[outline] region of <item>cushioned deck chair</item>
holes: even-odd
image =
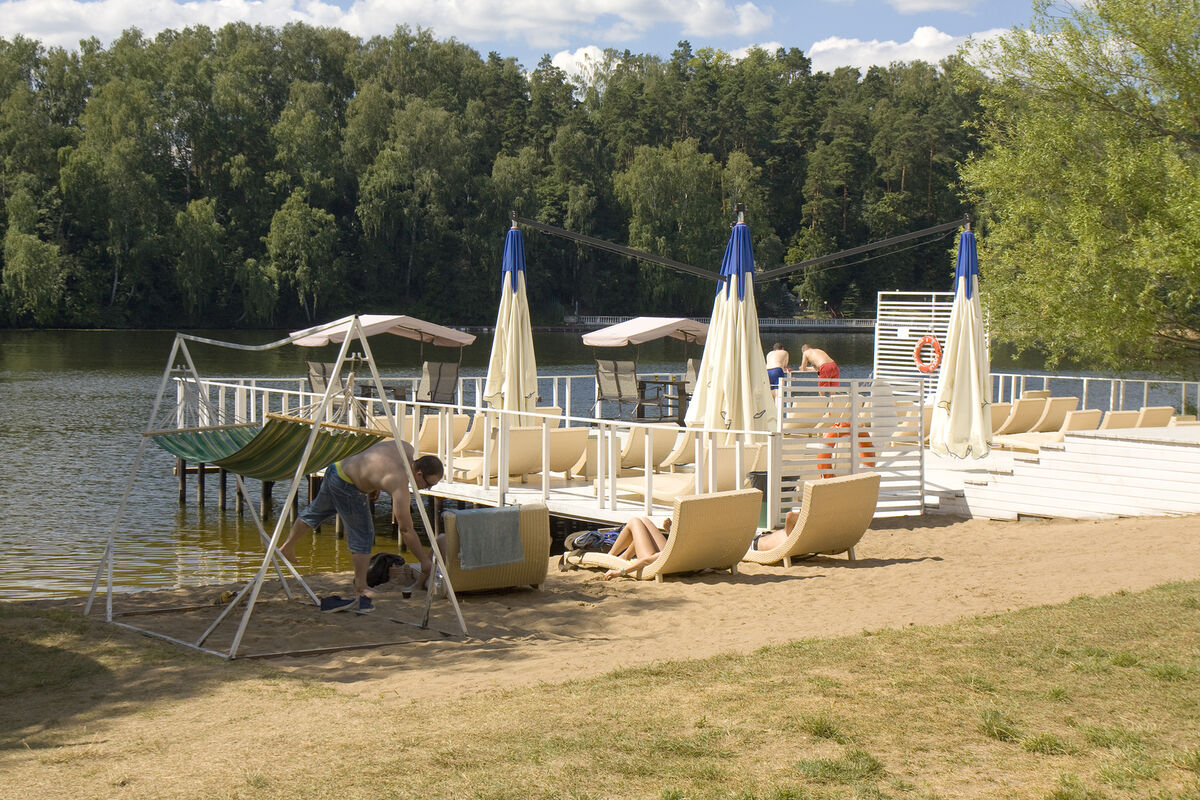
[[[1052,391],[1049,389],[1029,389],[1023,391],[1021,395],[1022,398],[1036,399],[1039,398],[1048,398],[1052,396]]]
[[[1029,433],[1052,432],[1060,429],[1068,413],[1077,409],[1080,400],[1076,397],[1050,397],[1046,399],[1046,404],[1040,417],[1029,429]]]
[[[1074,431],[1096,430],[1100,424],[1103,412],[1098,408],[1088,410],[1075,410],[1068,413],[1058,431],[1000,435],[993,437],[993,447],[1022,452],[1037,452],[1041,446],[1063,442],[1066,433]]]
[[[450,404],[454,402],[458,382],[459,366],[458,362],[424,362],[422,366],[422,372],[415,397],[418,402],[427,402],[445,404]]]
[[[1138,428],[1157,427],[1164,427],[1168,425],[1174,413],[1174,408],[1170,406],[1141,407],[1134,427]]]
[[[455,511],[443,511],[443,525],[445,533],[445,548],[444,555],[450,580],[456,591],[479,591],[528,585],[538,589],[544,583],[548,569],[551,538],[548,509],[544,504],[522,504],[520,511],[520,536],[525,557],[514,563],[463,570],[459,561],[459,541]]]
[[[654,579],[660,582],[668,575],[709,569],[728,570],[734,574],[756,531],[762,503],[762,492],[757,489],[741,489],[735,491],[711,493],[676,499],[673,507],[671,532],[663,549],[654,561],[628,576],[640,580]],[[628,562],[614,555],[576,550],[563,554],[559,568],[622,569],[628,567]]]
[[[996,435],[1028,432],[1031,428],[1041,417],[1047,402],[1047,398],[1041,397],[1028,398],[1023,397],[1014,402],[1009,415],[999,429],[995,431]]]
[[[881,475],[876,472],[847,475],[805,483],[801,507],[784,543],[772,549],[763,551],[747,549],[743,561],[764,564],[774,564],[782,561],[785,567],[791,567],[792,560],[816,554],[834,554],[846,552],[850,560],[854,560],[854,548],[870,525],[876,511]]]

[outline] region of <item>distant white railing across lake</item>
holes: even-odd
[[[875,326],[875,319],[853,318],[824,318],[787,317],[783,318],[759,318],[759,329],[793,329],[816,328],[824,329],[837,328],[860,330],[866,332],[872,331]],[[629,320],[629,316],[575,316],[565,318],[564,321],[570,324],[588,327],[605,327]],[[711,319],[703,317],[691,318],[708,325]]]

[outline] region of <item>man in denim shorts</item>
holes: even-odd
[[[316,498],[300,513],[280,551],[290,561],[295,561],[294,542],[335,514],[340,515],[346,527],[346,539],[354,570],[354,588],[358,599],[335,600],[327,597],[321,610],[334,611],[353,609],[362,614],[375,610],[365,581],[374,542],[374,522],[370,509],[370,497],[383,490],[392,498],[393,514],[404,542],[419,559],[423,576],[432,574],[432,558],[416,534],[410,511],[410,490],[407,470],[395,442],[387,440],[328,467]],[[418,490],[425,490],[439,482],[445,469],[437,456],[426,456],[413,460],[414,448],[403,441],[402,447],[411,466]]]

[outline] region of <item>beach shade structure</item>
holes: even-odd
[[[762,347],[754,294],[754,261],[749,228],[740,211],[738,221],[734,226],[724,255],[706,342],[697,374],[695,389],[685,417],[687,424],[713,429],[738,430],[772,430],[776,424],[775,402],[771,395]]]
[[[709,325],[689,318],[643,316],[634,318],[584,334],[582,338],[583,344],[596,347],[620,347],[630,345],[636,345],[666,337],[679,339],[687,343],[696,343],[701,344],[705,342]]]
[[[978,287],[979,275],[975,237],[968,227],[960,236],[955,273],[955,293],[940,366],[930,426],[929,446],[936,454],[980,458],[991,452],[992,430],[990,416],[991,388],[989,358]]]
[[[366,314],[357,316],[363,335],[368,336],[384,333],[395,335],[438,346],[461,347],[472,344],[476,337],[472,334],[405,315],[377,315]],[[338,320],[291,333],[292,342],[298,346],[316,347],[344,341],[350,330],[354,317],[345,317]]]
[[[502,273],[500,302],[487,374],[482,397],[491,408],[521,412],[533,412],[538,398],[537,371],[526,290],[524,246],[521,232],[514,222],[506,235],[501,268]]]

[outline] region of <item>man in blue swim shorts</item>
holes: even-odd
[[[776,342],[766,357],[767,373],[770,383],[770,388],[774,398],[777,394],[779,382],[786,374],[790,373],[789,363],[790,355],[780,342]]]
[[[340,515],[346,527],[346,539],[354,570],[354,588],[358,599],[341,601],[323,610],[335,611],[352,608],[362,614],[374,609],[366,578],[375,536],[369,498],[382,490],[392,498],[393,514],[404,542],[419,560],[423,576],[433,574],[431,554],[423,547],[413,525],[410,508],[410,488],[407,470],[395,442],[388,440],[377,444],[360,453],[327,467],[317,497],[300,513],[280,551],[290,562],[295,560],[295,542],[335,514]],[[424,456],[414,460],[414,448],[403,441],[402,446],[411,467],[418,490],[425,490],[439,482],[445,469],[437,456]]]

